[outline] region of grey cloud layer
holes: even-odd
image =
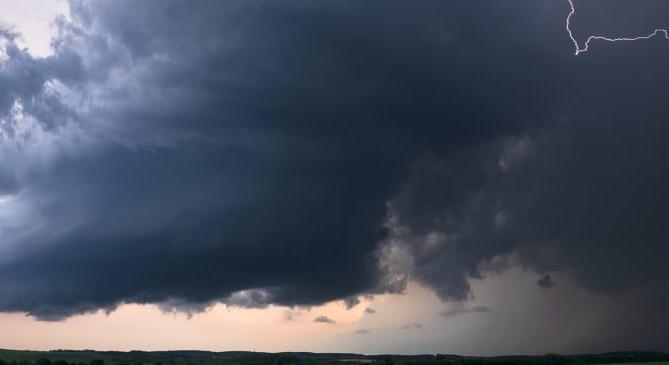
[[[443,300],[462,300],[471,296],[468,280],[499,269],[496,259],[513,253],[523,265],[540,273],[568,270],[589,290],[608,295],[639,288],[655,296],[667,288],[665,223],[668,189],[664,91],[666,47],[653,43],[616,48],[598,48],[586,57],[574,58],[563,25],[567,3],[529,0],[510,4],[463,1],[385,2],[112,1],[72,2],[72,22],[61,20],[53,57],[34,59],[8,41],[0,75],[0,112],[7,122],[1,127],[0,194],[6,213],[0,214],[0,311],[24,311],[43,319],[56,319],[125,302],[160,303],[167,309],[196,311],[218,300],[241,306],[310,305],[340,298],[354,306],[359,295],[402,290],[406,274],[434,289]],[[399,271],[390,256],[404,252],[409,261]],[[647,344],[662,338],[650,332]],[[665,319],[658,334],[669,329]]]

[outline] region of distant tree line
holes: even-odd
[[[43,358],[34,361],[22,360],[13,360],[9,361],[0,359],[0,365],[104,365],[104,360],[93,360],[89,362],[69,362],[65,360],[52,360]],[[143,365],[142,363],[137,365]]]
[[[89,352],[94,356],[104,357],[108,365],[275,365],[588,365],[630,363],[669,362],[669,354],[648,352],[623,352],[588,355],[568,355],[548,354],[541,356],[509,356],[487,357],[449,355],[376,355],[370,356],[350,354],[281,353],[277,354],[263,353],[234,353],[225,355],[201,352],[158,352],[154,353],[138,352],[123,353],[117,352]],[[79,361],[63,360],[63,355],[69,352],[75,357],[83,352],[53,351],[60,359],[41,358],[36,360],[0,360],[0,365],[105,365],[105,360],[99,359]]]

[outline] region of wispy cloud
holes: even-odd
[[[412,324],[407,324],[401,327],[401,329],[405,330],[416,329],[421,329],[423,328],[422,324],[418,323],[410,323]]]
[[[452,308],[450,308],[441,312],[440,315],[446,317],[453,317],[464,314],[479,313],[484,313],[493,311],[490,307],[483,305],[479,305],[472,307],[466,307],[457,305]]]
[[[546,274],[541,277],[541,278],[537,280],[537,285],[544,289],[549,289],[555,286],[556,284],[550,274]]]
[[[334,324],[337,322],[324,315],[322,315],[315,318],[314,318],[313,322],[318,323],[330,324]]]

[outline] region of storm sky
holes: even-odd
[[[568,0],[470,1],[142,0],[24,2],[1,0],[0,45],[0,325],[13,329],[11,337],[0,336],[0,347],[152,349],[180,348],[389,352],[442,352],[479,354],[612,351],[617,350],[669,350],[669,278],[667,226],[669,219],[669,106],[667,98],[669,43],[661,37],[635,42],[591,42],[588,52],[577,55],[564,23],[571,8]],[[574,1],[573,36],[582,43],[592,34],[611,36],[647,34],[669,24],[669,4],[660,0]],[[154,327],[191,336],[127,338],[128,330],[141,317]]]

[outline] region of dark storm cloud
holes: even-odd
[[[42,87],[46,79],[46,74],[42,62],[31,58],[27,52],[18,48],[14,41],[16,35],[9,30],[0,28],[0,41],[4,41],[3,53],[6,59],[2,63],[0,70],[0,116],[5,118],[14,104],[15,100],[28,100],[41,92]],[[7,127],[3,124],[4,129],[7,133]]]
[[[61,21],[54,56],[38,60],[9,47],[9,64],[21,66],[7,75],[39,75],[34,81],[9,83],[6,106],[18,99],[40,123],[32,132],[44,138],[48,164],[32,164],[20,171],[8,162],[4,173],[22,192],[12,203],[26,208],[24,215],[15,217],[4,248],[12,253],[0,265],[0,310],[26,312],[43,319],[56,319],[100,308],[111,309],[122,302],[161,303],[164,310],[196,310],[218,300],[234,305],[261,307],[271,304],[308,305],[373,293],[402,290],[405,277],[378,262],[379,246],[386,236],[387,201],[398,191],[413,161],[424,153],[447,154],[502,134],[519,132],[551,106],[553,90],[529,91],[538,84],[532,75],[548,75],[550,63],[530,47],[509,53],[496,45],[515,44],[519,31],[498,32],[518,19],[511,9],[495,5],[494,16],[479,17],[482,5],[430,2],[418,7],[400,2],[285,2],[99,2],[72,2],[72,23]],[[54,94],[55,106],[47,111],[45,93]],[[497,41],[487,37],[493,26],[499,34]],[[528,11],[540,11],[543,6],[532,5]],[[508,69],[513,63],[524,69]],[[531,21],[521,26],[533,29]]]
[[[563,109],[541,127],[513,137],[504,137],[447,155],[429,156],[417,163],[403,191],[393,201],[395,242],[403,242],[413,258],[414,276],[433,287],[443,299],[468,299],[471,295],[467,279],[485,276],[488,271],[500,269],[499,256],[514,255],[526,267],[541,272],[566,271],[585,288],[594,293],[611,296],[632,292],[657,306],[654,310],[631,307],[626,310],[643,314],[620,320],[637,332],[652,326],[655,330],[639,338],[629,338],[620,345],[651,349],[666,348],[667,318],[657,310],[666,304],[669,274],[663,258],[667,256],[666,208],[669,204],[669,171],[666,166],[668,128],[665,121],[669,111],[664,100],[668,95],[663,82],[669,75],[663,61],[669,54],[669,49],[662,41],[599,47],[561,70],[570,86]],[[602,334],[615,329],[602,329]]]
[[[359,329],[354,332],[354,334],[359,335],[366,335],[370,333],[370,331],[366,329]]]
[[[444,300],[465,300],[472,296],[468,280],[505,267],[502,258],[511,255],[521,264],[540,273],[567,271],[586,289],[604,295],[639,289],[665,304],[669,272],[662,259],[668,255],[664,228],[668,203],[666,96],[666,44],[656,41],[594,48],[586,55],[575,58],[564,25],[567,1],[462,2],[250,1],[72,1],[72,22],[61,19],[52,57],[35,59],[17,47],[7,31],[0,77],[1,116],[0,203],[11,206],[0,222],[0,311],[22,311],[42,319],[60,319],[76,313],[113,308],[121,303],[159,303],[164,310],[198,311],[218,301],[248,307],[312,305],[338,299],[353,307],[360,295],[401,291],[408,276],[430,287]],[[646,320],[662,327],[640,341],[659,341],[669,326],[649,310]]]
[[[375,314],[376,312],[376,310],[370,307],[366,308],[364,312],[367,314]]]

